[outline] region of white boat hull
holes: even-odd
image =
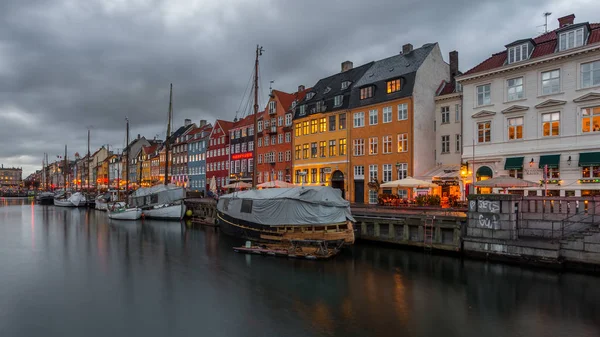
[[[97,198],[95,204],[95,209],[98,210],[106,211],[108,203],[107,202],[99,201]]]
[[[125,209],[118,209],[114,211],[110,210],[106,210],[108,211],[108,216],[110,219],[119,220],[136,220],[141,218],[142,214],[142,210],[138,208],[129,208]]]
[[[55,206],[64,207],[75,207],[75,206],[70,200],[66,199],[54,199],[54,204]]]
[[[145,218],[155,219],[172,220],[180,220],[183,218],[185,211],[185,206],[182,201],[182,203],[173,205],[163,206],[155,206],[151,208],[143,209],[142,212]]]

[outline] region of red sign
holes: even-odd
[[[245,153],[233,154],[231,157],[232,160],[246,159],[254,157],[252,152],[247,152]]]

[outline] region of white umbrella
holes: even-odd
[[[275,181],[271,181],[256,185],[258,186],[256,187],[263,188],[289,188],[296,187],[296,185],[286,182],[278,180],[273,180]]]
[[[507,176],[500,176],[492,178],[485,180],[479,181],[474,183],[474,186],[479,187],[490,187],[503,188],[528,187],[534,187],[539,186],[539,183],[529,181],[518,178]]]
[[[223,188],[231,188],[235,189],[242,188],[248,188],[252,187],[252,185],[244,182],[234,182],[236,183],[231,183],[223,186]]]
[[[437,187],[437,185],[433,183],[418,179],[408,176],[406,178],[389,182],[384,183],[379,186],[382,188],[426,188]]]
[[[214,193],[218,192],[217,191],[216,180],[214,176],[213,176],[210,181],[209,186],[209,190]]]

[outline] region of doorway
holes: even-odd
[[[344,181],[344,175],[341,171],[337,170],[332,173],[331,178],[331,186],[334,188],[340,189],[341,191],[342,198],[346,199],[345,198]]]
[[[354,202],[364,204],[364,180],[355,180],[354,183]]]

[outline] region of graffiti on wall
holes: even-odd
[[[478,219],[478,227],[489,229],[498,229],[498,224],[499,216],[496,214],[479,214]]]

